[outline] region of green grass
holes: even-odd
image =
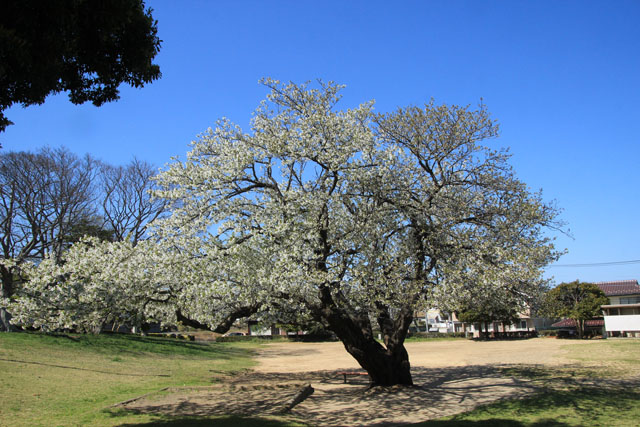
[[[164,338],[144,337],[129,335],[88,335],[54,336],[26,333],[0,333],[0,425],[25,426],[116,425],[128,424],[157,425],[203,425],[203,419],[190,419],[176,420],[161,416],[139,415],[107,408],[119,402],[167,387],[213,384],[219,375],[249,368],[255,363],[251,360],[252,349],[258,347],[257,343],[200,343]],[[244,425],[267,425],[264,420],[219,417],[205,421],[211,425]],[[268,421],[274,425],[288,425],[273,421]]]
[[[53,336],[23,333],[0,333],[0,425],[27,426],[117,425],[122,426],[258,426],[277,427],[298,425],[284,419],[230,416],[208,417],[180,417],[158,414],[138,414],[110,407],[116,403],[167,387],[209,385],[216,382],[221,375],[242,371],[253,366],[252,353],[262,342],[216,343],[200,343],[174,339],[125,335],[87,335]],[[568,426],[637,425],[640,414],[640,389],[636,386],[625,386],[616,382],[628,375],[640,375],[640,340],[604,340],[584,345],[569,342],[563,347],[571,363],[561,367],[529,366],[513,366],[502,370],[504,376],[523,378],[533,382],[540,391],[524,399],[504,401],[480,407],[470,412],[419,424],[423,426]]]
[[[598,341],[588,346],[584,346],[573,344],[569,344],[564,347],[568,357],[584,365],[601,372],[599,373],[604,376],[633,374],[640,375],[640,340],[636,339],[608,339]]]
[[[148,423],[120,424],[121,427],[175,427],[248,427],[297,427],[302,425],[296,423],[272,419],[248,417],[228,416],[221,416],[219,417],[208,417],[204,418],[192,417],[165,419],[160,419]]]
[[[470,412],[416,425],[428,427],[455,426],[581,426],[637,426],[640,418],[640,391],[634,389],[583,387],[567,390],[548,390],[534,395],[525,399],[500,402],[478,408]]]
[[[640,391],[637,378],[640,374],[640,340],[604,340],[590,345],[568,344],[564,347],[567,357],[573,360],[570,366],[552,367],[513,367],[503,370],[505,376],[513,376],[523,378],[534,382],[540,391],[524,399],[503,401],[481,407],[469,412],[415,425],[430,427],[457,426],[503,426],[507,427],[572,426],[637,426],[640,418]],[[628,376],[635,376],[636,380],[631,386],[622,382]]]

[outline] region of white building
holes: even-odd
[[[602,306],[604,317],[604,324],[607,335],[611,337],[636,337],[640,338],[640,286],[636,280],[626,280],[628,281],[605,282],[596,283],[609,299],[609,304]]]
[[[550,319],[538,317],[532,317],[529,309],[519,314],[519,318],[514,324],[505,324],[500,322],[476,323],[466,323],[462,322],[457,318],[456,313],[444,313],[436,309],[431,309],[426,312],[417,312],[414,320],[414,324],[418,325],[417,331],[422,331],[442,333],[467,333],[474,337],[479,337],[481,333],[486,331],[490,334],[499,333],[509,333],[515,336],[519,333],[531,333],[543,329],[548,329],[551,325],[552,321]]]

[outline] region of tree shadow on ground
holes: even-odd
[[[96,335],[88,334],[48,334],[37,332],[26,332],[20,334],[21,339],[37,343],[41,341],[50,344],[56,344],[70,348],[79,348],[101,354],[130,355],[134,356],[139,354],[148,353],[175,356],[186,355],[207,358],[214,358],[218,360],[230,360],[247,354],[247,350],[221,344],[213,344],[209,342],[186,341],[173,338],[116,333],[104,333]]]
[[[572,386],[559,389],[548,388],[554,385],[552,384],[531,396],[522,399],[499,402],[480,407],[471,412],[454,416],[449,419],[430,421],[413,425],[427,427],[497,425],[547,426],[562,426],[569,425],[556,418],[572,419],[571,425],[637,425],[637,403],[640,399],[640,391],[637,387],[640,382],[637,378],[619,380],[609,379],[596,386],[585,386],[580,384],[581,380],[577,379]],[[529,420],[523,424],[517,418]],[[513,415],[510,420],[508,415]]]
[[[582,376],[580,371],[568,366],[554,368],[517,365],[487,366],[482,365],[442,368],[427,368],[419,367],[412,369],[415,386],[371,387],[366,376],[348,376],[346,384],[340,371],[320,371],[300,373],[271,373],[249,372],[223,377],[218,384],[210,387],[174,388],[164,394],[144,397],[124,404],[109,412],[115,417],[134,414],[149,414],[162,417],[165,424],[147,424],[152,425],[205,425],[201,424],[179,424],[185,421],[202,423],[197,417],[235,416],[234,420],[257,424],[245,425],[269,425],[257,417],[280,416],[280,409],[303,387],[310,383],[315,389],[314,393],[282,419],[314,425],[341,425],[396,426],[453,416],[453,419],[427,422],[424,426],[564,426],[565,424],[545,415],[548,408],[567,407],[586,417],[616,410],[616,405],[622,402],[630,402],[640,398],[638,378],[610,379]],[[484,420],[467,419],[461,414],[487,405],[498,410],[483,413]],[[509,418],[509,413],[535,413],[541,418],[524,424]],[[224,419],[206,421],[211,425],[226,425]],[[285,425],[272,420],[273,426]]]
[[[479,420],[475,421],[471,420],[440,420],[430,421],[426,423],[414,424],[412,426],[439,427],[564,427],[569,425],[552,419],[544,419],[534,423],[524,423],[513,420],[498,418],[490,418],[492,419]]]
[[[319,425],[398,425],[441,417],[469,410],[477,406],[503,399],[522,397],[536,391],[528,382],[504,374],[503,368],[482,366],[467,366],[429,369],[418,367],[412,370],[416,386],[410,387],[399,386],[370,388],[367,376],[348,377],[346,385],[341,371],[321,371],[302,373],[265,373],[251,372],[224,378],[215,386],[206,388],[176,389],[165,395],[141,399],[119,406],[128,413],[160,414],[171,419],[197,416],[232,415],[255,417],[277,415],[282,406],[299,390],[307,384],[312,384],[316,392],[290,412],[289,419]]]
[[[171,377],[167,374],[145,374],[129,373],[109,371],[79,367],[39,362],[22,360],[0,358],[0,361],[21,364],[44,366],[65,369],[84,371],[99,373],[117,376],[123,376],[146,377]]]
[[[120,427],[208,427],[212,426],[219,427],[284,427],[294,425],[289,422],[262,418],[235,416],[224,416],[217,418],[201,418],[191,417],[169,418],[161,418],[157,420],[143,423],[130,423],[118,425]]]

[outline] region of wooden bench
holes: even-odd
[[[344,383],[347,383],[347,376],[368,376],[368,374],[367,372],[355,371],[342,371],[337,373],[339,374],[337,375],[342,375],[344,379]]]

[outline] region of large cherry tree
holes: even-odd
[[[115,242],[88,240],[74,244],[60,259],[48,258],[26,271],[30,281],[24,284],[11,309],[21,326],[97,330],[106,322],[141,325],[150,321],[176,322],[224,332],[236,319],[253,315],[268,321],[293,322],[314,320],[334,332],[357,362],[368,372],[374,385],[412,384],[409,357],[403,344],[415,310],[430,307],[457,309],[480,295],[495,295],[515,308],[524,308],[546,285],[540,269],[558,256],[544,229],[556,226],[556,209],[518,180],[508,162],[508,154],[484,145],[498,134],[497,126],[482,106],[477,110],[431,103],[383,114],[375,113],[371,102],[344,111],[337,108],[341,87],[331,83],[314,87],[264,80],[271,93],[254,113],[248,133],[224,119],[194,142],[185,162],[175,161],[157,177],[156,197],[166,201],[171,214],[152,221],[146,240]]]
[[[492,149],[484,144],[498,135],[498,128],[482,105],[477,110],[429,103],[422,107],[406,107],[387,114],[375,114],[371,101],[349,110],[337,110],[341,87],[331,83],[316,86],[289,84],[267,79],[263,83],[272,91],[253,115],[248,133],[224,118],[195,141],[185,162],[175,161],[157,180],[164,189],[155,194],[173,202],[171,217],[156,222],[156,234],[166,247],[180,248],[186,238],[202,242],[202,249],[186,251],[206,262],[210,276],[195,281],[188,315],[181,313],[183,321],[209,313],[207,297],[216,286],[215,297],[229,304],[253,296],[253,303],[273,314],[284,307],[306,314],[335,332],[347,350],[369,374],[374,385],[412,384],[409,360],[404,341],[415,310],[498,289],[514,296],[523,304],[540,290],[542,267],[559,256],[543,229],[555,225],[557,210],[515,177],[505,151]],[[379,330],[383,342],[375,340]]]

